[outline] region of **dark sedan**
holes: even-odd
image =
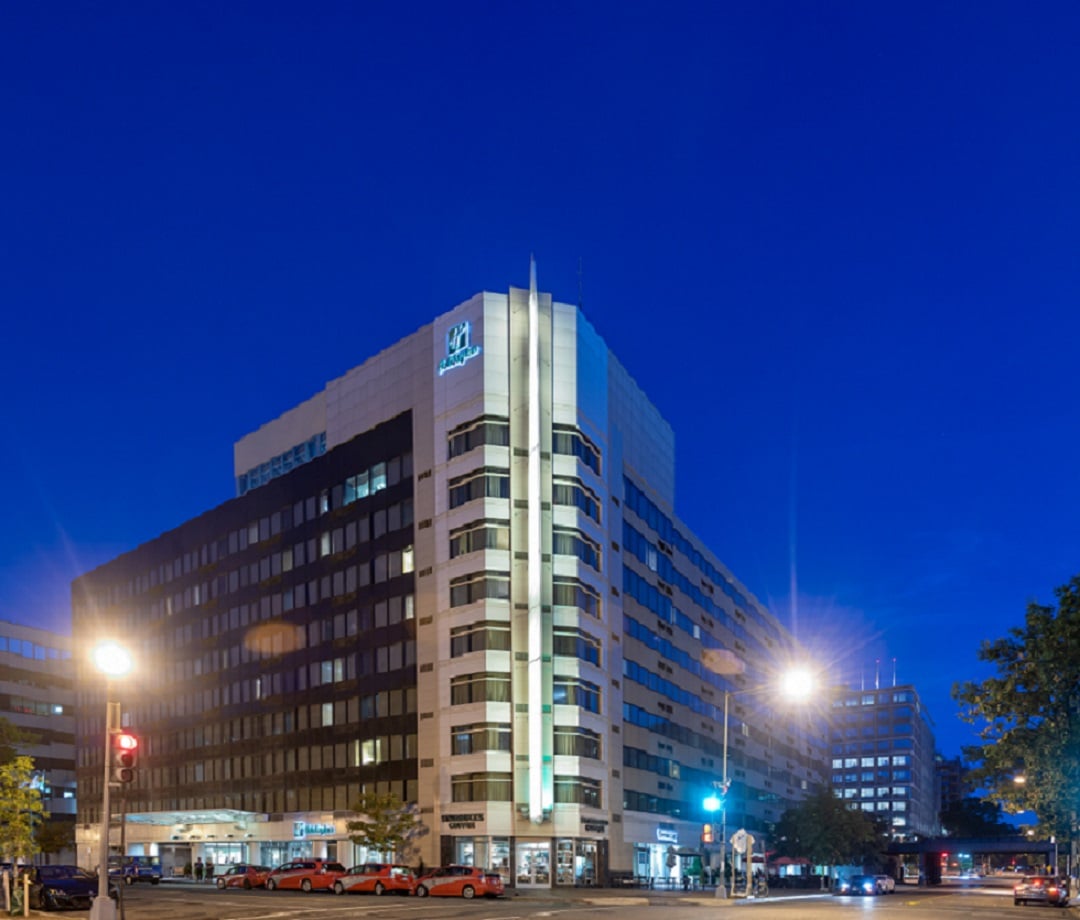
[[[834,889],[834,895],[877,895],[881,889],[879,883],[875,877],[870,875],[857,875],[839,880]]]
[[[99,879],[97,875],[79,867],[70,865],[46,865],[27,868],[30,880],[29,898],[31,907],[44,910],[52,910],[70,908],[88,910],[99,889]],[[109,882],[109,895],[114,899],[118,897],[116,884]]]

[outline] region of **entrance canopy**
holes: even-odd
[[[241,825],[243,830],[249,824],[266,820],[266,814],[227,809],[218,810],[130,813],[126,814],[126,821],[131,824],[140,824],[160,826],[179,825],[228,824]]]

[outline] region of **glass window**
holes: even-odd
[[[594,492],[577,479],[557,479],[553,480],[552,504],[576,507],[596,522],[600,523],[600,503]]]
[[[482,498],[509,498],[510,494],[509,474],[508,470],[485,467],[459,477],[452,478],[449,482],[449,506],[455,508],[474,500]]]
[[[553,654],[557,656],[577,658],[600,666],[600,641],[583,630],[564,627],[556,627],[553,637]]]
[[[481,621],[451,630],[451,657],[459,657],[471,652],[489,650],[510,650],[510,623],[502,621]]]
[[[579,531],[573,530],[555,529],[553,533],[553,553],[557,555],[564,555],[576,557],[595,570],[600,571],[600,549],[598,544]]]
[[[457,705],[476,702],[509,702],[511,698],[510,693],[510,678],[509,673],[482,672],[478,673],[462,675],[451,679],[451,705]]]
[[[509,446],[509,421],[501,417],[486,416],[480,419],[468,422],[451,431],[448,438],[448,458],[452,459],[485,444],[497,446]]]
[[[596,618],[601,618],[601,604],[599,592],[590,586],[577,579],[555,577],[553,584],[553,604],[557,606],[564,606],[575,607]]]
[[[561,776],[554,776],[554,802],[559,803],[574,803],[596,808],[601,807],[601,785],[599,781],[579,777]]]
[[[452,802],[512,801],[512,777],[510,773],[471,773],[451,776]]]
[[[485,751],[511,751],[511,727],[509,723],[476,723],[466,725],[456,726],[451,729],[451,749],[453,755],[462,755]]]
[[[509,528],[509,521],[485,519],[469,524],[450,532],[450,558],[485,549],[508,550],[510,545]]]
[[[509,600],[509,572],[490,572],[473,573],[453,579],[450,584],[451,607],[460,607],[484,599]]]
[[[592,759],[601,759],[601,739],[599,734],[588,729],[577,726],[568,726],[564,727],[556,726],[554,730],[554,754],[559,755],[582,757]]]
[[[578,430],[564,426],[555,425],[553,429],[552,438],[552,451],[556,454],[574,456],[599,475],[600,471],[600,452],[593,443]]]
[[[600,712],[600,687],[590,682],[572,677],[556,676],[553,681],[553,703],[576,706],[594,712]]]

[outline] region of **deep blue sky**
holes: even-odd
[[[948,692],[953,681],[978,675],[977,644],[1020,622],[1026,605],[1080,571],[1077,397],[1080,190],[1079,5],[1071,4],[589,3],[5,4],[0,10],[0,299],[4,316],[0,618],[68,629],[70,578],[232,496],[232,442],[476,291],[526,285],[528,256],[537,253],[541,288],[574,303],[581,259],[585,313],[675,428],[678,450],[678,512],[749,587],[837,665],[873,680],[874,661],[921,689],[948,755],[967,737]]]

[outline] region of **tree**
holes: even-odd
[[[38,740],[38,736],[15,725],[8,719],[0,716],[0,764],[9,764],[17,757],[19,748],[34,743]]]
[[[1017,830],[1002,819],[1002,811],[999,804],[972,797],[966,797],[941,812],[940,819],[947,835],[957,837],[989,837],[1016,836]]]
[[[414,841],[427,832],[427,828],[419,820],[413,806],[406,806],[396,794],[389,793],[364,792],[352,809],[362,817],[358,820],[348,821],[346,825],[350,839],[353,843],[388,857],[405,860],[410,857]]]
[[[1014,812],[1030,810],[1038,816],[1041,832],[1070,839],[1077,820],[1076,790],[1080,787],[1080,575],[1056,590],[1057,607],[1029,603],[1023,626],[1011,628],[1005,638],[982,641],[978,659],[996,666],[997,676],[955,685],[952,694],[961,706],[960,717],[972,724],[981,723],[979,737],[983,744],[965,748],[964,756],[974,766],[968,777],[987,792],[987,797]]]
[[[36,841],[38,851],[47,855],[60,853],[75,847],[75,825],[73,821],[53,818],[38,825],[36,831]]]
[[[35,836],[36,826],[47,816],[42,801],[40,789],[33,784],[33,762],[30,757],[18,756],[12,762],[0,765],[0,860],[13,863],[20,859],[29,860],[37,851]]]
[[[777,824],[773,835],[779,855],[808,858],[812,863],[820,865],[860,865],[875,867],[881,863],[881,853],[884,847],[885,830],[879,823],[860,809],[850,809],[829,790],[825,788],[784,813]]]

